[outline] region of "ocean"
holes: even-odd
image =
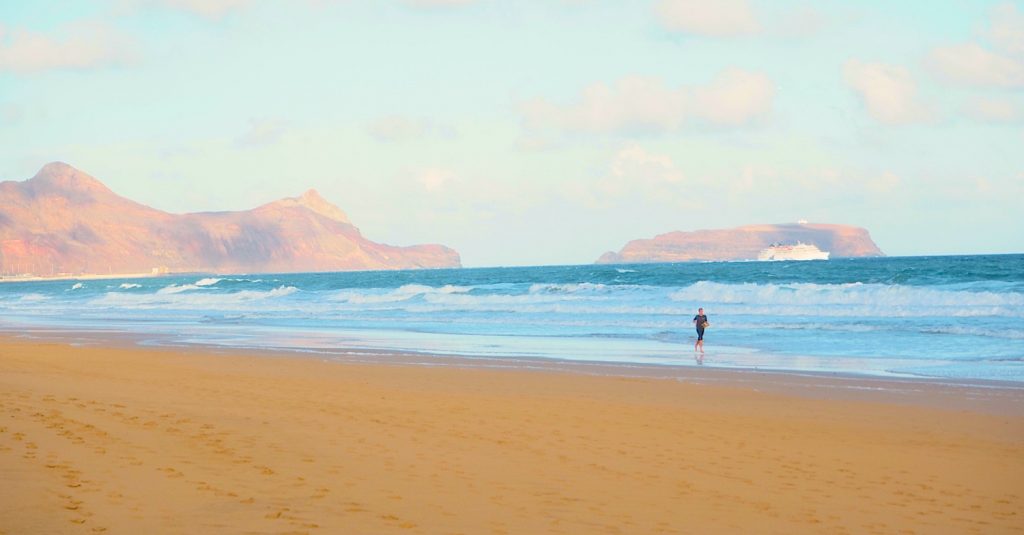
[[[72,331],[130,335],[141,344],[269,349],[372,358],[382,352],[407,352],[422,355],[509,359],[510,363],[541,359],[684,367],[693,366],[906,377],[1024,382],[1024,255],[897,257],[798,262],[734,262],[526,267],[256,275],[179,275],[137,279],[19,282],[0,283],[0,325],[5,331],[41,337]],[[698,363],[693,346],[696,336],[691,320],[701,306],[709,317],[703,364]]]

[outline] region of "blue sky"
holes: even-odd
[[[586,263],[632,239],[668,232],[804,219],[865,226],[888,255],[1024,252],[1024,10],[1020,1],[848,2],[659,0],[654,2],[431,0],[113,0],[0,2],[0,180],[24,180],[49,161],[63,160],[99,178],[121,195],[172,212],[244,209],[313,188],[346,211],[368,238],[396,245],[438,241],[459,250],[467,266]]]

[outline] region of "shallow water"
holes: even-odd
[[[418,271],[258,275],[193,275],[138,279],[0,283],[0,319],[10,328],[110,329],[151,334],[161,343],[330,351],[393,350],[448,355],[545,358],[681,366],[695,366],[693,317],[698,306],[704,307],[712,325],[708,330],[704,366],[1017,381],[1024,382],[1024,255],[835,259],[810,262],[744,262],[496,268]]]

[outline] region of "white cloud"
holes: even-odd
[[[721,125],[739,125],[750,122],[766,113],[771,109],[775,91],[773,82],[766,75],[735,69],[729,69],[720,74],[707,86],[694,89],[695,113],[711,123]]]
[[[571,200],[592,208],[605,209],[621,204],[654,203],[663,205],[686,206],[688,201],[684,193],[686,177],[670,156],[651,152],[638,145],[629,145],[618,150],[609,161],[607,169],[602,173],[588,180],[568,182],[563,193]]]
[[[156,6],[188,13],[212,20],[219,20],[231,13],[240,11],[253,5],[255,0],[123,0],[130,5],[149,6]]]
[[[879,63],[868,63],[850,59],[844,67],[844,76],[847,82],[860,97],[872,117],[881,122],[891,124],[899,124],[916,122],[928,119],[930,114],[926,108],[918,101],[917,87],[907,68]]]
[[[1016,123],[1024,121],[1024,106],[1020,102],[1008,98],[988,97],[981,97],[968,102],[966,109],[968,115],[978,120],[986,122],[1003,123]]]
[[[772,9],[760,13],[753,9],[749,0],[662,0],[654,6],[655,15],[662,26],[671,31],[691,35],[716,38],[730,38],[750,36],[771,37],[789,39],[810,37],[819,33],[832,23],[840,22],[839,17],[848,18],[839,13],[828,15],[811,4],[782,7],[771,5]]]
[[[1024,88],[1024,62],[993,52],[976,43],[963,43],[933,48],[929,57],[929,63],[936,72],[948,80],[961,84],[985,87]]]
[[[655,8],[662,24],[670,30],[708,36],[725,37],[754,34],[760,31],[761,27],[747,0],[662,0]]]
[[[81,22],[63,27],[48,35],[24,29],[16,29],[4,34],[0,43],[0,71],[28,73],[65,69],[81,70],[133,63],[136,59],[134,41],[106,24]]]
[[[672,131],[692,120],[702,121],[711,125],[734,126],[751,122],[769,112],[774,98],[774,84],[766,75],[729,68],[721,73],[706,86],[690,87],[669,87],[663,80],[653,77],[631,76],[619,79],[612,85],[597,83],[584,88],[576,104],[559,105],[540,98],[523,103],[522,111],[526,127],[535,130],[550,128],[573,132],[610,133],[652,133]]]
[[[536,99],[525,104],[523,108],[527,125],[533,127],[556,126],[566,130],[603,132],[621,130],[662,131],[676,128],[685,118],[688,96],[685,89],[669,88],[660,78],[631,76],[617,80],[612,87],[604,83],[597,83],[583,89],[578,105],[559,106],[542,99]]]
[[[1024,56],[1024,15],[1015,4],[1009,2],[995,6],[993,9],[991,26],[988,33],[988,38],[1001,50],[1011,55]]]
[[[991,12],[989,28],[982,34],[990,46],[984,46],[976,42],[967,42],[934,47],[928,55],[927,62],[932,70],[947,81],[963,85],[987,88],[1002,88],[1015,89],[1024,88],[1024,15],[1013,2],[995,5]]]
[[[823,12],[807,4],[788,13],[777,13],[780,18],[773,33],[779,36],[791,38],[810,37],[822,32],[831,22]]]

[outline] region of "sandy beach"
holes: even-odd
[[[0,533],[705,533],[718,531],[772,533],[1024,533],[1024,414],[1020,392],[926,384],[910,393],[875,393],[876,381],[857,388],[812,388],[789,376],[731,372],[707,375],[705,380],[609,376],[568,371],[519,371],[460,367],[325,362],[312,358],[115,347],[76,347],[7,338],[0,345]]]

